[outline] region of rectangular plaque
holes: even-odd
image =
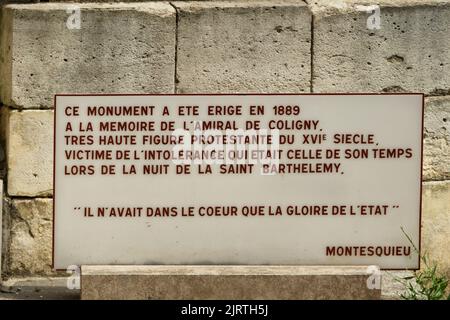
[[[423,94],[243,94],[227,95],[55,95],[54,228],[53,264],[56,269],[83,264],[247,264],[280,265],[378,265],[383,268],[417,268],[420,233],[423,109]]]

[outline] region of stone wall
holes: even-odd
[[[119,3],[81,3],[81,29],[67,29],[66,21],[70,14],[65,11],[72,4],[56,3],[11,4],[3,6],[0,17],[0,80],[2,163],[1,178],[5,180],[4,195],[3,276],[51,274],[51,244],[53,107],[52,100],[55,93],[155,93],[272,92],[424,92],[426,96],[424,145],[422,247],[450,274],[450,156],[450,0],[402,0],[380,1],[380,29],[368,28],[368,20],[372,16],[357,6],[371,3],[353,0],[308,0],[274,0],[270,1],[223,1]]]

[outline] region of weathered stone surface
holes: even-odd
[[[52,237],[52,199],[33,199],[31,200],[12,200],[10,212],[11,216],[11,230],[9,251],[8,268],[9,272],[17,275],[38,274],[47,274],[51,273]]]
[[[0,285],[2,282],[2,273],[3,249],[3,180],[0,180]]]
[[[437,97],[427,98],[425,101],[424,136],[424,153],[423,176],[424,180],[441,180],[450,179],[450,96],[446,96],[444,97]]]
[[[450,91],[450,36],[450,1],[382,1],[380,5],[380,29],[368,29],[367,22],[372,14],[357,8],[357,4],[374,5],[369,1],[344,0],[327,2],[310,0],[310,6],[314,12],[313,85],[313,92],[396,92],[405,91],[424,92],[428,94],[441,94]]]
[[[241,2],[174,2],[178,12],[177,79],[177,91],[181,93],[204,93],[275,92],[310,92],[310,67],[311,15],[305,4],[300,1],[288,1],[276,0],[263,2],[259,1]]]
[[[10,196],[44,196],[52,194],[53,166],[53,111],[49,110],[29,110],[25,111],[11,111],[9,117],[9,126],[7,136],[8,153],[7,157],[8,167],[8,187],[7,191]]]
[[[381,290],[377,289],[371,290],[367,288],[367,267],[335,267],[297,266],[82,266],[81,293],[82,299],[219,299],[227,300],[232,299],[278,299],[283,300],[302,299],[379,299]]]
[[[8,122],[9,115],[9,111],[8,107],[0,106],[0,179],[5,180],[6,180],[7,172],[7,153],[6,146]]]
[[[382,271],[382,282],[381,295],[381,299],[386,300],[397,300],[401,299],[401,294],[405,292],[406,289],[403,283],[398,280],[408,278],[414,275],[414,271],[407,270],[403,271],[395,271],[389,270],[391,271]]]
[[[449,252],[450,244],[450,181],[442,182],[430,182],[424,184],[423,193],[422,231],[422,253],[428,253],[430,260],[438,263],[440,269],[450,277],[450,256]]]
[[[11,28],[12,22],[11,15],[5,15],[3,10],[0,6],[0,106],[4,96],[5,97],[10,95],[11,89],[11,53],[12,33]]]
[[[81,21],[79,29],[69,29],[66,24],[71,14],[66,12],[72,4],[46,3],[23,5],[8,5],[3,8],[4,28],[9,29],[11,34],[8,47],[12,48],[3,64],[8,73],[1,80],[3,89],[1,99],[4,104],[26,108],[37,107],[52,107],[54,93],[173,93],[174,89],[175,37],[176,15],[172,5],[162,2],[148,2],[150,3],[79,4]]]

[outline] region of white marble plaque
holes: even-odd
[[[204,264],[329,265],[378,265],[384,268],[417,268],[420,232],[423,96],[419,94],[336,95],[251,94],[245,95],[57,95],[55,99],[54,268],[63,269],[70,265],[93,264]]]

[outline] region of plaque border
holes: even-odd
[[[425,94],[417,92],[373,93],[363,92],[339,93],[335,93],[151,93],[147,94],[131,93],[59,93],[54,95],[53,108],[54,115],[53,116],[53,182],[52,186],[53,190],[52,203],[52,259],[51,268],[55,271],[68,271],[64,269],[55,269],[55,200],[56,196],[55,181],[55,175],[56,167],[55,163],[56,157],[56,99],[60,96],[277,96],[364,96],[399,96],[403,95],[412,96],[410,95],[422,96],[421,132],[420,159],[420,178],[419,215],[419,238],[418,251],[419,249],[417,268],[380,268],[380,270],[389,271],[403,270],[404,271],[416,271],[421,269],[421,259],[420,254],[422,250],[422,224],[423,172],[424,118],[425,98]],[[309,265],[298,265],[307,267]]]

